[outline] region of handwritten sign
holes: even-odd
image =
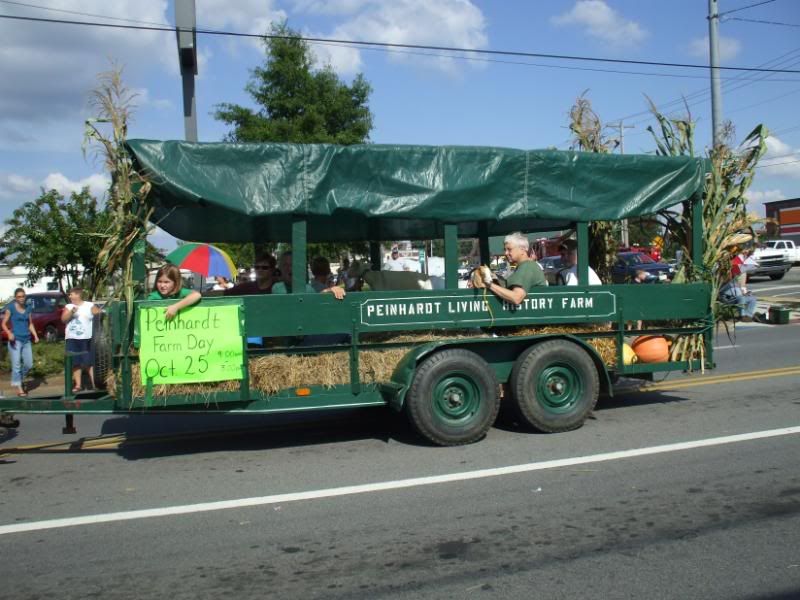
[[[144,307],[139,310],[140,367],[143,386],[150,380],[155,384],[180,384],[242,379],[243,345],[239,321],[239,306],[235,305],[219,306],[196,306],[182,310],[171,320],[167,321],[165,317],[165,307]]]

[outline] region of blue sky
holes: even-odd
[[[710,141],[709,81],[704,70],[499,56],[463,59],[442,53],[409,53],[319,44],[312,45],[320,63],[330,62],[346,81],[361,71],[374,88],[370,103],[376,122],[370,140],[379,143],[492,145],[524,148],[569,147],[568,110],[585,89],[603,122],[625,121],[625,153],[651,152],[654,146],[645,128],[650,124],[644,93],[667,111],[684,111],[680,98],[685,95],[697,125],[696,145],[703,150]],[[365,0],[196,0],[198,27],[257,34],[265,32],[273,20],[288,19],[289,25],[309,36],[329,38],[697,64],[707,63],[707,0]],[[129,136],[176,140],[183,137],[180,82],[174,33],[93,28],[0,19],[0,220],[25,201],[37,197],[41,186],[66,192],[87,184],[100,195],[108,180],[100,164],[83,157],[81,146],[84,119],[90,114],[85,101],[97,75],[113,59],[125,66],[125,81],[140,94]],[[752,209],[763,214],[763,201],[800,197],[800,74],[724,72],[723,117],[732,120],[739,140],[760,122],[775,132],[768,140],[770,159],[759,170],[750,195]],[[720,25],[723,65],[800,70],[800,28],[735,20],[748,19],[800,25],[800,1],[776,0],[741,10],[758,0],[719,0],[720,12],[730,12]],[[244,90],[251,69],[264,60],[258,40],[199,35],[200,73],[197,80],[198,126],[200,141],[219,141],[227,129],[210,115],[217,103],[228,102],[252,105]],[[77,12],[142,22],[174,24],[173,0],[0,0],[0,14],[126,23],[73,14]],[[158,246],[170,245],[164,236],[158,237]]]

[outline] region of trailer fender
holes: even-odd
[[[610,373],[595,348],[580,338],[566,334],[548,334],[537,336],[530,336],[464,339],[449,341],[445,340],[425,343],[410,350],[398,364],[392,375],[391,393],[387,399],[389,406],[397,412],[402,410],[407,392],[415,376],[417,367],[422,360],[433,353],[446,348],[465,348],[475,352],[495,367],[491,354],[500,344],[507,350],[513,348],[517,356],[533,345],[547,340],[564,339],[576,344],[586,351],[597,368],[601,384],[601,391],[613,397],[613,387]],[[510,364],[506,369],[506,376],[498,372],[498,380],[504,383],[511,369]]]

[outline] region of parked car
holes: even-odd
[[[549,285],[558,285],[557,278],[559,271],[565,268],[565,266],[562,260],[561,256],[549,256],[539,259],[538,261],[544,272],[545,277]]]
[[[652,280],[662,282],[670,280],[674,277],[675,272],[675,268],[665,263],[657,262],[647,255],[640,252],[620,252],[612,269],[612,279],[613,283],[627,283],[632,281],[635,277],[636,271],[641,270],[646,271]]]
[[[60,320],[63,309],[68,302],[67,296],[60,292],[27,293],[27,304],[32,307],[32,321],[40,340],[51,342],[63,338],[65,333],[65,324]],[[3,341],[7,341],[7,337],[3,331],[2,336]]]

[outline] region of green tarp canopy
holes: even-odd
[[[154,222],[177,238],[205,242],[290,241],[292,219],[306,219],[309,241],[335,241],[417,239],[442,238],[443,224],[458,224],[459,236],[476,237],[480,221],[492,236],[516,230],[536,231],[565,229],[578,220],[616,220],[650,214],[676,204],[702,191],[706,163],[695,158],[599,154],[550,150],[521,150],[489,147],[370,145],[188,143],[180,141],[128,140],[127,146],[137,166],[153,183]]]

